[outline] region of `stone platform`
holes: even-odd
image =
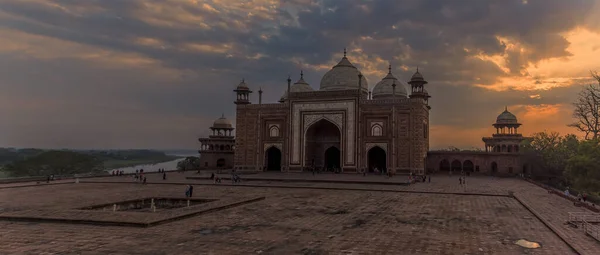
[[[478,177],[467,178],[467,186],[459,186],[458,177],[432,176],[432,183],[419,183],[408,186],[375,184],[384,176],[361,177],[374,182],[364,184],[309,182],[291,182],[259,181],[215,184],[207,180],[189,180],[196,173],[168,173],[165,181],[160,174],[147,174],[147,185],[135,183],[131,177],[118,176],[86,179],[76,184],[44,185],[0,189],[0,213],[15,215],[38,212],[64,211],[82,207],[144,197],[182,197],[188,184],[194,185],[194,197],[234,201],[265,196],[264,200],[166,223],[149,228],[142,228],[38,222],[0,221],[0,254],[562,254],[600,254],[600,244],[585,235],[579,230],[564,224],[568,213],[585,210],[534,185],[521,180]],[[542,248],[528,249],[514,244],[519,238],[540,243]],[[507,195],[510,191],[514,192],[524,204]],[[360,176],[334,175],[352,180]],[[154,216],[146,216],[148,221]]]

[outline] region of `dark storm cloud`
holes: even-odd
[[[367,55],[389,61],[396,67],[404,65],[412,69],[407,71],[394,70],[396,75],[407,81],[416,66],[420,67],[431,85],[434,123],[460,125],[455,121],[468,114],[476,125],[488,125],[490,113],[495,113],[506,104],[566,103],[572,98],[552,94],[554,90],[539,93],[548,95],[537,101],[529,98],[530,92],[509,91],[500,93],[478,88],[474,84],[492,85],[501,76],[520,75],[523,68],[544,59],[567,56],[568,42],[560,34],[584,23],[594,0],[529,0],[526,5],[520,0],[473,0],[455,1],[433,0],[334,0],[312,1],[306,0],[284,1],[276,8],[253,8],[252,4],[262,4],[258,0],[239,7],[215,4],[211,1],[199,1],[196,5],[182,1],[95,0],[91,1],[68,0],[32,1],[5,0],[0,3],[0,11],[10,15],[0,16],[0,26],[29,33],[125,53],[134,53],[158,61],[167,68],[185,71],[189,76],[183,75],[169,84],[157,84],[140,74],[122,72],[109,79],[116,87],[102,86],[106,80],[93,73],[97,69],[77,60],[64,59],[57,62],[27,61],[4,58],[7,72],[0,80],[8,84],[20,84],[13,91],[22,95],[48,89],[47,98],[75,97],[83,103],[93,101],[91,90],[103,95],[115,105],[122,101],[138,105],[150,113],[214,117],[224,110],[230,117],[233,113],[231,89],[244,77],[255,91],[261,86],[265,92],[265,101],[276,101],[285,89],[288,73],[297,81],[299,66],[290,60],[295,58],[308,65],[321,65],[328,62],[345,47],[358,47]],[[493,63],[472,57],[479,54],[493,55],[508,54],[509,75]],[[527,53],[508,50],[507,43],[497,39],[499,36],[521,44],[530,49]],[[307,80],[316,88],[325,70],[306,70]],[[42,86],[43,80],[57,74],[73,76],[61,78],[60,82]],[[43,75],[18,76],[19,70],[36,67]],[[139,38],[156,39],[161,45],[157,47],[140,45]],[[186,48],[190,44],[203,45],[202,51]],[[226,50],[209,50],[229,45]],[[73,85],[91,81],[80,87]],[[378,80],[368,80],[373,86]],[[205,8],[204,3],[215,9]],[[161,4],[160,10],[152,9]]]

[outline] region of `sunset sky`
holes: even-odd
[[[542,130],[575,133],[567,124],[573,122],[571,105],[583,85],[592,83],[590,70],[600,70],[600,0],[247,0],[1,0],[0,8],[0,147],[84,148],[199,148],[198,136],[207,135],[210,124],[223,113],[233,121],[235,112],[233,90],[243,77],[253,90],[264,89],[263,102],[276,102],[287,87],[286,80],[289,73],[296,81],[302,68],[306,82],[317,90],[321,77],[341,58],[344,47],[348,47],[348,57],[366,76],[371,88],[386,75],[389,63],[398,79],[408,80],[417,67],[429,82],[427,89],[431,96],[431,145],[432,149],[453,146],[463,148],[482,147],[481,137],[490,135],[494,131],[491,125],[506,106],[524,123],[520,131],[527,135]],[[251,100],[258,102],[256,92]]]

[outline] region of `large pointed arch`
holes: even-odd
[[[325,164],[327,164],[341,168],[341,161],[340,159],[340,163],[333,164],[334,159],[328,158],[329,157],[333,157],[334,153],[330,151],[329,154],[325,154],[327,150],[333,147],[337,148],[338,157],[341,159],[342,141],[342,136],[341,129],[334,123],[325,118],[322,118],[310,125],[304,135],[304,148],[303,152],[304,158],[303,162],[305,166],[313,166],[319,168],[329,167]]]

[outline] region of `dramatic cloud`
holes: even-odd
[[[234,119],[233,89],[243,77],[255,91],[262,86],[265,101],[276,102],[284,91],[288,73],[297,79],[300,68],[304,70],[306,80],[317,90],[321,76],[339,60],[346,46],[350,60],[359,67],[373,87],[384,75],[390,62],[397,77],[408,79],[418,66],[430,83],[428,89],[431,95],[432,147],[458,146],[463,147],[481,146],[481,137],[492,132],[491,124],[506,105],[518,117],[526,134],[544,129],[565,132],[575,132],[564,125],[571,122],[570,106],[582,84],[590,83],[589,70],[600,70],[600,0],[467,0],[458,2],[439,0],[257,0],[245,1],[223,0],[88,0],[5,0],[0,2],[0,118],[1,146],[66,147],[108,147],[197,148],[197,136],[207,134],[207,126],[223,113]]]

